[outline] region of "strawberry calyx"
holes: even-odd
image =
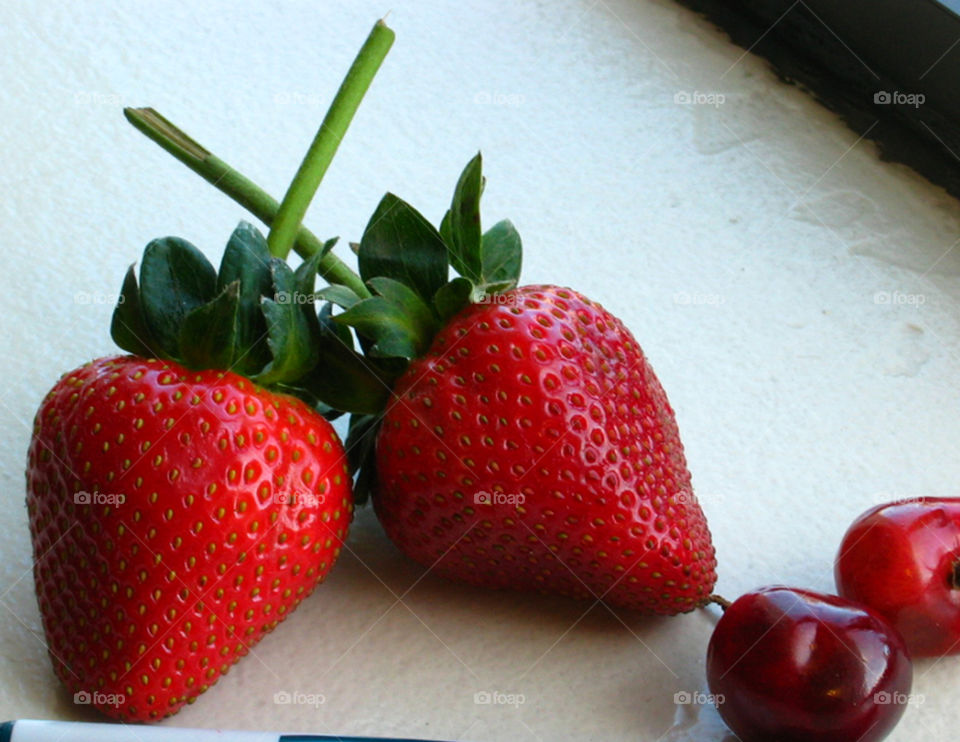
[[[151,108],[125,109],[125,116],[137,128],[198,173],[242,191],[241,202],[272,226],[266,238],[252,225],[242,221],[230,237],[217,271],[196,246],[179,237],[160,237],[145,246],[138,276],[132,264],[127,272],[111,323],[111,336],[121,348],[137,356],[172,360],[194,370],[217,369],[234,371],[268,389],[295,394],[333,418],[340,412],[324,404],[317,389],[327,372],[322,363],[324,345],[340,346],[349,339],[332,322],[330,309],[317,313],[313,289],[318,271],[329,280],[341,281],[362,296],[367,291],[358,277],[330,253],[336,238],[321,243],[300,223],[360,103],[393,42],[394,34],[381,19],[375,24],[344,79],[282,201],[278,203]],[[285,261],[292,248],[305,257],[295,270]]]
[[[230,236],[217,272],[200,250],[183,238],[165,237],[151,241],[144,250],[138,277],[132,264],[127,271],[111,323],[111,335],[118,346],[134,355],[175,361],[191,369],[229,369],[266,387],[310,398],[308,376],[317,364],[323,334],[313,301],[314,283],[319,261],[337,240],[329,240],[322,250],[293,270],[284,260],[270,255],[265,237],[253,225],[242,221]]]
[[[326,387],[318,392],[319,399],[336,410],[352,413],[346,445],[352,471],[359,472],[354,489],[355,501],[363,503],[375,487],[374,449],[381,418],[390,399],[389,392],[412,360],[427,352],[436,333],[454,316],[471,303],[493,301],[493,296],[517,287],[522,263],[522,241],[512,222],[503,219],[485,232],[481,228],[480,201],[484,186],[480,153],[468,162],[457,183],[451,204],[437,229],[417,209],[390,192],[384,196],[369,221],[357,249],[360,277],[374,295],[364,299],[345,285],[333,284],[317,293],[328,302],[323,311],[335,326],[352,329],[359,340],[359,352],[346,343],[325,345],[325,369],[350,369],[349,374],[326,373]],[[372,397],[357,387],[374,390]],[[331,305],[342,310],[334,316]],[[450,267],[459,275],[450,278]]]
[[[458,181],[451,204],[438,229],[411,205],[389,192],[383,197],[368,223],[358,248],[359,275],[375,296],[364,299],[345,286],[334,285],[318,293],[344,310],[335,321],[353,328],[363,341],[365,353],[375,358],[413,359],[425,352],[439,327],[468,304],[516,287],[523,259],[520,235],[509,220],[503,220],[484,233],[481,229],[480,200],[484,184],[481,156],[479,152],[466,166]],[[450,266],[460,275],[448,281]]]

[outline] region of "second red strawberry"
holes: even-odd
[[[441,575],[480,586],[558,593],[650,613],[676,614],[707,603],[716,579],[716,559],[705,518],[693,490],[672,408],[640,346],[620,320],[576,291],[554,286],[517,286],[521,263],[521,238],[506,220],[481,233],[479,203],[483,183],[479,154],[466,166],[439,230],[400,198],[388,193],[371,219],[358,249],[360,275],[376,295],[363,300],[342,285],[320,292],[343,309],[326,327],[352,328],[360,339],[362,355],[345,345],[323,367],[350,370],[318,394],[330,406],[353,413],[347,448],[358,470],[357,497],[371,496],[386,533],[405,554]],[[460,275],[448,281],[449,266]]]

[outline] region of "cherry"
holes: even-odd
[[[873,610],[834,596],[774,585],[743,595],[727,608],[714,629],[707,651],[707,680],[721,717],[742,741],[787,742],[869,742],[882,739],[892,730],[904,711],[912,683],[912,668],[903,640],[887,620]]]
[[[838,592],[848,598],[870,606],[887,617],[899,630],[913,656],[935,656],[960,653],[960,499],[942,498],[923,498],[914,501],[884,504],[870,509],[855,520],[844,537],[835,562],[835,576]]]

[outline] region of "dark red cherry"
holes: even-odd
[[[707,656],[707,680],[722,719],[743,742],[871,742],[882,739],[894,728],[905,708],[912,684],[912,667],[902,638],[886,619],[872,610],[839,597],[774,585],[743,595],[726,609],[710,639]]]
[[[835,577],[839,593],[848,598],[868,605],[887,617],[901,633],[913,657],[960,653],[960,499],[942,498],[924,498],[912,501],[886,504],[870,509],[855,520],[844,537],[835,562]]]

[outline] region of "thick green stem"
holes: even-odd
[[[275,221],[279,208],[279,203],[255,183],[225,162],[214,155],[171,122],[152,108],[124,108],[124,115],[132,125],[161,147],[269,226]],[[346,285],[363,298],[370,296],[370,292],[353,270],[332,253],[327,253],[320,262],[318,273],[329,282]],[[305,259],[322,250],[323,242],[300,224],[295,236],[294,250]]]
[[[316,135],[281,204],[268,236],[268,245],[272,255],[285,259],[294,244],[299,226],[320,183],[362,99],[393,42],[395,34],[380,20],[375,25],[353,63],[338,91]]]

